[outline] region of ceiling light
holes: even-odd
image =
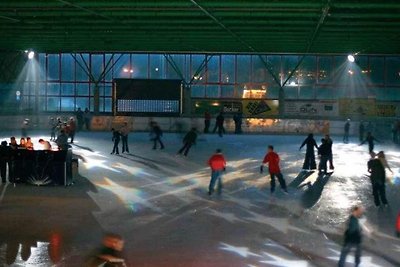
[[[354,56],[350,54],[350,55],[347,56],[348,61],[352,63],[355,61],[355,57]]]
[[[33,59],[35,55],[34,51],[29,51],[28,55],[28,59]]]

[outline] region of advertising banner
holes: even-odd
[[[340,99],[339,101],[339,105],[340,115],[343,116],[375,116],[376,114],[376,103],[375,99]]]
[[[300,116],[309,117],[313,116],[334,117],[339,116],[339,104],[335,101],[286,101],[285,104],[285,115]]]
[[[205,111],[215,114],[221,112],[221,111],[227,114],[234,114],[242,111],[244,117],[263,117],[277,115],[279,114],[279,100],[266,100],[258,99],[256,100],[196,100],[192,100],[192,114],[203,115]]]

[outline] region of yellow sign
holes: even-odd
[[[242,101],[243,109],[243,115],[249,117],[262,117],[272,115],[278,115],[279,113],[279,101],[277,100],[263,100],[259,99],[261,100],[244,100]]]
[[[394,117],[396,116],[397,106],[394,104],[377,104],[376,107],[376,115],[380,117]]]
[[[376,114],[376,103],[375,99],[340,99],[339,102],[339,107],[340,115],[343,116],[349,116],[353,115],[364,116],[375,116]]]

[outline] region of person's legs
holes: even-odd
[[[192,145],[193,144],[187,143],[186,146],[185,153],[184,151],[184,156],[187,156],[190,149]]]
[[[218,195],[221,195],[222,191],[222,186],[223,188],[222,181],[222,176],[220,172],[217,179],[218,181],[218,186],[217,191]]]
[[[209,186],[209,192],[208,192],[210,196],[214,191],[215,183],[219,175],[219,172],[217,171],[212,171],[211,176],[211,178]]]
[[[128,154],[129,152],[128,139],[128,135],[126,135],[125,138],[125,149]]]
[[[323,172],[326,173],[327,171],[327,166],[328,156],[321,156],[319,167],[319,172]]]
[[[383,203],[381,204],[387,205],[388,203],[388,201],[386,197],[386,189],[384,183],[383,185],[379,185],[379,189],[378,187],[381,202]]]
[[[310,169],[313,170],[317,169],[316,164],[315,156],[314,151],[313,152],[309,154],[310,164]]]
[[[358,244],[353,245],[356,247],[355,254],[355,266],[358,267],[361,262],[361,246],[362,245]]]
[[[282,173],[280,173],[276,175],[280,184],[281,187],[283,191],[287,192],[287,188],[286,183],[283,177]]]
[[[374,202],[376,206],[380,206],[381,202],[380,204],[379,191],[379,185],[373,184],[372,187],[373,194],[374,200]]]
[[[3,183],[6,183],[6,168],[7,164],[5,160],[1,160],[0,163],[0,172],[1,178]]]
[[[310,169],[310,160],[309,155],[306,151],[305,159],[303,165],[303,169],[307,170]]]
[[[270,183],[270,190],[272,194],[275,190],[275,184],[276,186],[275,178],[275,174],[270,173],[271,180]]]
[[[164,145],[160,137],[158,137],[158,141],[160,145],[160,149],[164,149]]]
[[[205,120],[205,124],[204,133],[208,133],[209,132],[210,122],[209,120]]]
[[[182,153],[185,149],[187,145],[187,143],[183,143],[185,144],[180,148],[182,149],[179,149],[178,154],[182,154]]]
[[[333,170],[334,169],[333,160],[333,154],[329,154],[328,158],[330,169]]]
[[[372,144],[369,144],[369,153],[372,153],[374,150],[374,144],[370,143]]]
[[[223,126],[219,125],[218,128],[218,134],[221,138],[222,137],[223,131]]]
[[[153,140],[153,150],[157,149],[158,136],[157,138],[156,136]]]
[[[338,263],[338,267],[343,267],[345,266],[346,258],[349,252],[350,252],[351,246],[350,244],[344,244],[344,245],[341,251],[340,258]]]
[[[73,143],[74,141],[75,132],[72,132],[70,133],[71,141],[69,142]]]

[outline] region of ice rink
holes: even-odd
[[[400,266],[400,240],[394,236],[395,219],[400,209],[400,184],[396,185],[400,164],[400,149],[389,141],[376,144],[375,151],[384,150],[394,174],[387,172],[391,182],[387,184],[387,193],[390,206],[386,208],[375,208],[370,185],[367,175],[368,145],[359,146],[356,138],[352,138],[350,144],[344,144],[339,136],[333,136],[334,172],[328,175],[301,172],[305,150],[299,151],[300,145],[306,136],[272,135],[227,135],[221,138],[216,135],[200,135],[196,146],[192,148],[187,158],[175,155],[182,144],[182,136],[178,134],[164,134],[165,150],[153,150],[147,133],[134,133],[129,136],[130,154],[110,155],[112,147],[111,133],[83,132],[77,134],[73,152],[80,157],[79,174],[74,186],[66,187],[19,185],[3,184],[0,188],[0,266],[80,266],[86,255],[98,246],[104,232],[113,232],[122,235],[126,242],[125,254],[132,266],[268,266],[279,267],[336,266],[350,209],[354,204],[362,205],[367,209],[363,221],[366,227],[361,266],[366,267],[380,266],[385,267]],[[278,185],[275,194],[271,197],[268,173],[260,174],[259,167],[269,144],[274,145],[276,151],[281,157],[281,168],[289,188],[289,195],[283,194]],[[226,172],[223,177],[224,186],[222,196],[206,194],[211,172],[205,163],[216,148],[221,148],[228,161]],[[348,266],[353,266],[354,258],[348,256]],[[3,140],[13,133],[2,133]],[[37,139],[41,134],[36,132],[31,135]],[[317,144],[323,136],[316,136]]]

